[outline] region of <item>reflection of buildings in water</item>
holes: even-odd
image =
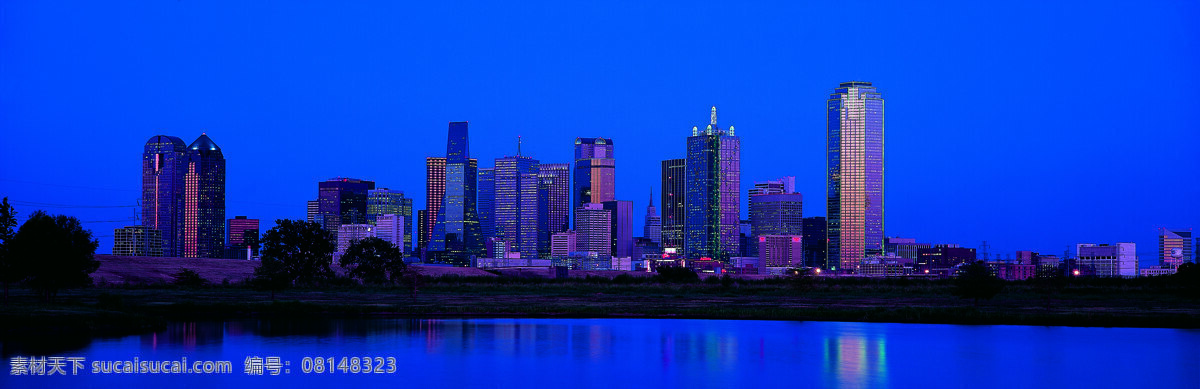
[[[884,335],[853,333],[844,333],[839,335],[828,336],[823,339],[823,364],[827,382],[837,382],[840,386],[853,387],[886,385],[888,380],[886,339]]]
[[[165,330],[142,335],[140,339],[141,344],[154,350],[160,345],[179,345],[185,350],[191,351],[200,346],[223,343],[224,337],[224,327],[210,323],[182,322],[169,322]]]

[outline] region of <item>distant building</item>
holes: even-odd
[[[1137,277],[1139,273],[1138,259],[1136,255],[1136,243],[1098,244],[1076,244],[1078,261],[1081,266],[1091,267],[1096,277]]]
[[[976,259],[976,250],[972,248],[963,248],[953,244],[939,244],[929,248],[922,248],[918,249],[918,256],[913,265],[917,271],[926,274],[945,276],[953,275],[951,269],[962,264],[974,262]]]
[[[662,161],[661,166],[661,194],[662,210],[661,245],[664,249],[669,248],[682,252],[684,242],[685,202],[685,181],[686,159],[671,159]]]
[[[825,217],[807,217],[803,219],[803,228],[802,239],[804,254],[805,265],[809,267],[828,269],[827,260],[827,236],[826,231],[827,225]]]
[[[413,199],[406,197],[402,191],[380,188],[368,191],[367,216],[368,224],[378,225],[377,219],[385,215],[394,215],[401,223],[396,228],[402,239],[394,241],[389,241],[399,248],[405,255],[413,252],[413,225],[414,221],[413,206]]]
[[[651,190],[649,201],[644,219],[643,236],[657,245],[662,243],[661,234],[661,219],[654,206],[653,193]]]
[[[882,254],[884,241],[884,99],[870,82],[842,82],[830,96],[827,103],[827,184],[828,261],[831,268],[854,272],[865,257]]]
[[[916,239],[910,238],[889,237],[885,239],[885,253],[890,253],[902,258],[914,260],[918,259],[919,250],[923,248],[932,248],[931,244],[927,243],[917,243]]]
[[[804,262],[803,257],[802,237],[799,235],[761,235],[757,237],[760,262],[764,267],[780,267],[803,266]]]
[[[410,223],[411,218],[396,214],[385,214],[376,216],[374,236],[390,243],[396,246],[406,253],[410,251],[405,246],[411,238],[411,229],[407,228],[405,224]]]
[[[577,251],[577,242],[576,233],[571,230],[557,233],[552,235],[552,239],[551,258],[565,258],[569,256],[571,252]]]
[[[159,135],[151,138],[144,147],[142,173],[143,225],[159,230],[162,234],[164,255],[170,256],[220,258],[224,256],[225,186],[225,171],[226,163],[221,150],[205,133],[186,147],[178,137]]]
[[[424,215],[418,223],[418,250],[425,259],[425,253],[429,248],[429,244],[433,236],[433,228],[435,224],[445,197],[446,171],[446,157],[426,157],[426,210],[419,211],[418,215]]]
[[[740,210],[741,157],[740,138],[735,135],[735,129],[731,126],[726,130],[718,126],[715,106],[711,109],[710,122],[703,131],[693,126],[692,135],[687,140],[687,152],[685,176],[685,189],[684,256],[689,259],[709,258],[726,260],[740,252],[739,232]]]
[[[612,255],[612,212],[605,209],[602,204],[587,203],[575,210],[575,220],[576,248],[578,252],[592,252],[606,260]]]
[[[778,194],[749,195],[749,212],[752,236],[756,237],[766,235],[794,235],[799,236],[803,234],[804,220],[802,213],[803,205],[803,196],[798,193],[782,193]]]
[[[486,242],[490,239],[496,236],[495,207],[496,192],[495,181],[495,168],[480,168],[478,171],[478,193],[477,206],[481,235]]]
[[[612,257],[627,258],[633,256],[633,238],[632,231],[633,205],[632,201],[613,200],[615,201],[606,201],[602,203],[604,209],[611,212],[610,226],[611,252]]]
[[[317,217],[320,213],[319,200],[308,200],[306,205],[307,205],[306,221],[312,223],[317,223],[323,225],[323,222],[318,222]]]
[[[341,257],[354,242],[371,237],[375,237],[375,227],[369,224],[344,224],[340,225],[337,237],[337,249],[333,257],[335,265]]]
[[[588,203],[599,203],[615,200],[615,152],[613,139],[598,138],[576,138],[574,149],[574,174],[572,188],[572,209],[578,209]]]
[[[552,234],[568,231],[570,227],[571,197],[570,164],[560,163],[543,163],[539,165],[538,176],[538,258],[550,258]]]
[[[649,256],[654,259],[658,259],[662,253],[661,247],[650,239],[643,237],[635,237],[633,244],[633,253],[632,257],[635,261],[643,259]]]
[[[323,227],[336,237],[342,224],[367,224],[367,199],[369,190],[375,189],[375,182],[352,178],[342,178],[338,177],[318,183],[319,195],[319,213],[323,221]]]
[[[118,256],[138,256],[163,257],[162,231],[146,225],[141,225],[137,226],[130,226],[114,229],[114,240],[113,255]]]
[[[249,219],[245,216],[236,216],[232,219],[227,219],[226,224],[226,247],[228,251],[226,258],[241,259],[251,259],[246,257],[246,252],[247,248],[251,249],[251,257],[258,257],[258,249],[257,244],[253,245],[248,245],[245,238],[252,237],[257,241],[260,229],[260,221],[257,219]]]
[[[432,263],[438,263],[464,267],[470,266],[470,258],[484,255],[484,246],[477,213],[477,177],[478,161],[470,157],[468,122],[450,122],[448,128],[444,192],[441,206],[436,216],[436,221],[431,227],[433,231],[427,252],[437,252],[434,257],[426,260]]]
[[[1192,239],[1193,235],[1191,229],[1174,229],[1160,228],[1158,238],[1158,253],[1160,266],[1176,268],[1183,263],[1192,261],[1194,248]]]
[[[495,237],[504,239],[512,245],[512,251],[519,252],[522,258],[537,258],[539,206],[538,201],[539,161],[530,157],[518,155],[495,159],[494,178],[495,193],[494,208]]]
[[[769,194],[778,194],[797,193],[795,189],[795,176],[788,176],[776,180],[760,181],[762,182],[757,181],[754,183],[754,187],[748,190],[748,195],[751,196]]]
[[[187,157],[186,144],[178,137],[163,135],[158,135],[149,139],[145,144],[142,159],[142,225],[159,231],[163,246],[160,250],[164,256],[173,257],[182,256],[183,228],[183,210],[185,163]]]

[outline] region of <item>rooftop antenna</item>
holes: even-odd
[[[715,126],[717,123],[717,111],[715,106],[716,105],[712,106],[711,111],[710,124]]]
[[[521,137],[522,136],[518,135],[518,151],[517,155],[518,157],[521,156],[521,144],[522,142]]]

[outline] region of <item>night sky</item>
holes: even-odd
[[[472,156],[489,168],[494,158],[516,153],[518,135],[523,137],[523,153],[548,163],[571,161],[575,136],[615,139],[618,199],[635,201],[636,235],[651,187],[658,203],[660,160],[683,157],[691,126],[707,124],[709,107],[716,104],[722,126],[734,125],[742,141],[742,187],[786,175],[796,176],[808,216],[825,216],[825,102],[840,81],[872,81],[885,97],[886,235],[974,247],[987,240],[996,254],[1028,249],[1057,255],[1074,243],[1136,241],[1143,266],[1156,263],[1156,227],[1200,228],[1200,74],[1200,5],[1196,2],[975,2],[916,5],[867,1],[648,5],[643,2],[532,2],[396,4],[392,2],[73,2],[0,1],[0,194],[18,202],[19,221],[36,208],[78,216],[101,239],[99,253],[111,252],[112,228],[134,224],[143,144],[154,134],[176,135],[188,143],[206,131],[227,157],[227,214],[270,220],[305,217],[305,201],[316,198],[318,181],[337,176],[364,178],[415,197],[416,208],[424,209],[424,157],[444,155],[447,121],[470,121]]]

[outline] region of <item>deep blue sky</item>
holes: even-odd
[[[615,138],[619,198],[633,200],[640,217],[651,186],[658,194],[659,160],[682,157],[691,126],[707,123],[709,106],[717,105],[722,125],[735,125],[743,143],[743,186],[785,175],[796,175],[807,216],[824,215],[825,99],[839,81],[873,81],[886,98],[886,234],[937,243],[992,244],[992,253],[1027,249],[1058,254],[1073,243],[1135,241],[1144,264],[1155,262],[1156,226],[1200,228],[1200,92],[1200,6],[1195,2],[963,2],[929,3],[860,1],[649,5],[644,2],[533,2],[396,4],[392,2],[68,2],[0,1],[0,194],[19,201],[81,206],[134,205],[139,197],[142,144],[154,134],[176,135],[190,142],[205,131],[222,147],[228,161],[228,213],[267,220],[305,217],[305,201],[316,197],[318,181],[336,176],[361,177],[416,196],[417,208],[424,208],[423,157],[444,154],[447,121],[470,120],[472,155],[490,167],[494,158],[515,153],[517,135],[524,136],[524,153],[546,162],[569,162],[575,136]],[[134,214],[133,208],[55,208],[50,211],[77,215],[102,238],[99,252],[110,252],[112,230]],[[17,206],[23,217],[37,207]]]

